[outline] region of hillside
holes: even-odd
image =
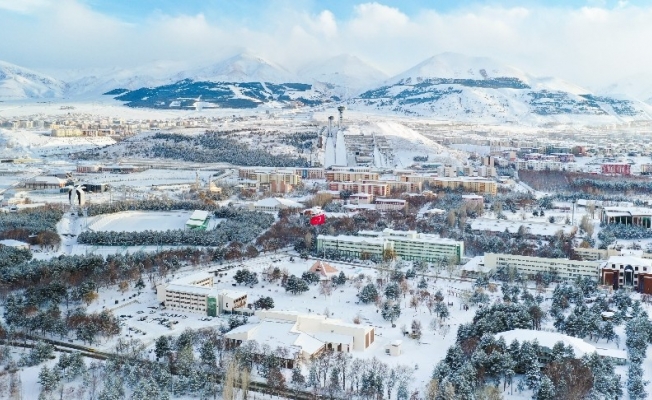
[[[650,107],[640,102],[605,96],[597,96],[582,88],[555,78],[538,78],[512,67],[501,64],[489,58],[469,57],[457,54],[445,53],[430,58],[405,72],[394,77],[378,88],[366,91],[350,102],[351,108],[363,110],[371,109],[408,115],[423,116],[429,115],[445,119],[465,121],[481,120],[505,123],[526,122],[542,122],[572,117],[602,118],[617,121],[640,119],[650,119]]]

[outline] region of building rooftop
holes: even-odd
[[[188,224],[189,223],[193,220],[200,221],[203,223],[208,217],[209,216],[209,212],[208,211],[200,210],[195,210],[189,218]]]

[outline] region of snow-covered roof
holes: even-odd
[[[195,220],[203,222],[204,221],[208,218],[209,214],[209,212],[208,211],[200,210],[195,210],[189,218],[189,224],[191,220]]]
[[[207,296],[212,295],[217,295],[216,291],[214,291],[212,287],[190,285],[170,284],[166,286],[166,292],[174,292],[194,294]]]
[[[315,338],[321,341],[328,343],[335,343],[351,345],[353,344],[353,338],[352,336],[333,333],[327,332],[319,332],[314,334]]]
[[[471,221],[471,226],[472,230],[498,232],[503,232],[507,229],[511,233],[517,233],[520,227],[523,226],[527,228],[530,234],[544,236],[554,236],[557,232],[561,230],[566,234],[570,234],[574,227],[570,225],[566,225],[554,224],[546,222],[532,221],[527,220],[523,221],[507,220],[501,220],[485,218],[477,218]]]
[[[213,275],[205,272],[199,272],[176,279],[169,284],[176,285],[193,285],[197,282],[203,281],[213,277]]]
[[[632,207],[604,207],[604,212],[608,217],[617,216],[634,216],[634,215],[638,216],[643,215],[648,216],[652,216],[652,208]]]
[[[549,332],[537,330],[518,329],[508,331],[499,333],[495,335],[497,338],[502,336],[507,344],[517,340],[520,342],[537,340],[540,346],[552,349],[556,343],[561,341],[566,346],[571,346],[574,352],[575,357],[579,358],[586,354],[594,353],[597,350],[595,346],[578,338],[555,332]]]
[[[643,266],[652,267],[652,260],[628,255],[621,256],[612,256],[608,258],[607,264],[627,265],[638,266]]]
[[[327,276],[337,274],[339,271],[334,267],[327,263],[320,260],[317,260],[312,266],[309,271]]]
[[[484,263],[484,256],[475,256],[471,260],[461,267],[461,271],[474,272],[483,273],[487,273],[491,271],[491,268],[486,266]]]
[[[305,333],[300,333],[296,339],[293,344],[300,347],[305,352],[310,354],[314,354],[318,352],[325,345],[324,341],[312,336]]]
[[[28,181],[29,182],[39,183],[46,184],[57,184],[57,185],[65,183],[65,180],[52,176],[37,176],[39,177],[35,177]]]
[[[254,203],[254,207],[277,207],[281,205],[290,208],[304,208],[304,205],[300,203],[288,199],[280,198],[266,198],[258,201]]]
[[[242,291],[226,290],[221,290],[220,293],[224,296],[226,296],[230,298],[235,299],[246,296],[248,294],[247,293]]]

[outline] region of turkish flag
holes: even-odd
[[[325,214],[321,213],[323,214],[318,214],[311,217],[310,220],[310,224],[313,225],[320,225],[325,223]]]

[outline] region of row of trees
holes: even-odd
[[[214,247],[223,246],[230,242],[250,243],[274,223],[274,216],[264,213],[244,210],[220,209],[213,212],[217,218],[227,218],[221,222],[218,229],[206,231],[194,230],[143,231],[137,232],[128,232],[84,231],[78,237],[78,242],[83,244],[94,245],[120,246],[157,245],[177,245],[210,246]]]
[[[0,239],[13,239],[22,241],[51,248],[57,248],[60,244],[60,238],[56,233],[56,225],[63,215],[62,209],[53,205],[46,205],[46,206],[24,209],[14,213],[0,213]]]
[[[150,149],[143,149],[143,155],[159,158],[169,158],[195,162],[212,163],[218,163],[223,162],[243,166],[290,167],[306,167],[310,165],[305,158],[288,155],[274,155],[263,149],[254,148],[235,139],[225,137],[222,132],[212,131],[207,131],[203,134],[198,136],[189,136],[176,134],[158,133],[152,137],[153,143]]]

